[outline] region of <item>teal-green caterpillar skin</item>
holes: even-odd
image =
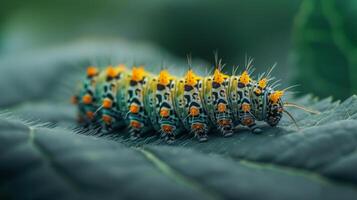
[[[216,129],[225,137],[231,136],[234,132],[234,128],[239,125],[248,127],[255,133],[261,132],[255,121],[264,121],[272,126],[276,126],[282,117],[283,107],[282,97],[284,91],[275,91],[267,85],[270,77],[262,77],[258,80],[251,79],[249,73],[245,70],[239,75],[230,76],[223,73],[217,68],[212,75],[201,77],[195,74],[191,68],[181,78],[170,75],[167,70],[163,70],[157,75],[147,72],[141,67],[133,67],[129,71],[122,65],[115,67],[111,66],[100,72],[96,67],[89,67],[84,82],[74,99],[78,106],[79,118],[82,123],[88,125],[98,123],[106,130],[129,127],[132,140],[141,137],[147,133],[155,131],[169,142],[173,142],[177,135],[184,133],[192,134],[200,141],[207,141],[210,129]]]

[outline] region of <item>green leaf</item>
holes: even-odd
[[[209,199],[223,199],[240,197],[246,199],[345,199],[354,197],[357,193],[355,182],[345,182],[336,178],[328,178],[319,173],[282,166],[284,162],[269,164],[265,161],[258,162],[249,160],[249,153],[244,153],[240,156],[220,155],[220,145],[212,145],[217,142],[212,139],[212,143],[201,144],[211,148],[210,152],[218,155],[200,153],[188,146],[172,146],[146,145],[139,147],[127,147],[123,143],[102,138],[77,134],[69,130],[28,125],[13,119],[0,119],[0,138],[1,144],[0,163],[0,191],[1,197],[18,199],[29,198],[33,199],[64,198],[86,198],[90,197],[107,198],[115,198],[164,199],[172,197],[194,199],[200,198]],[[266,141],[267,145],[279,152],[287,150],[290,145],[283,148],[279,142]],[[330,171],[337,171],[342,164],[333,159],[327,163],[332,163]],[[240,141],[238,136],[226,140],[224,145],[229,145]],[[262,149],[257,146],[251,146],[249,151],[262,155]],[[290,159],[298,161],[305,152],[291,151],[296,155]],[[299,134],[290,134],[290,137],[308,136],[308,132]],[[348,162],[350,156],[340,156],[341,161]],[[315,146],[306,145],[307,150]],[[196,149],[198,144],[189,145]],[[313,155],[316,159],[322,160]]]
[[[113,62],[136,54],[139,62],[161,63],[160,50],[146,46],[136,46],[123,42],[100,42],[92,43],[82,42],[54,51],[44,51],[37,55],[28,55],[26,63],[15,58],[0,59],[0,91],[4,98],[0,98],[0,105],[9,112],[0,115],[0,199],[49,199],[58,198],[65,199],[90,198],[113,199],[166,199],[170,198],[185,199],[352,199],[357,196],[357,130],[357,96],[352,96],[343,102],[335,102],[330,98],[319,100],[309,95],[298,98],[288,97],[289,101],[320,111],[320,115],[313,115],[292,108],[288,108],[301,128],[298,130],[291,121],[284,117],[279,126],[274,128],[261,124],[264,133],[256,135],[243,128],[238,129],[232,138],[224,138],[213,132],[207,143],[199,143],[193,138],[187,135],[180,138],[172,145],[166,145],[157,135],[134,141],[129,140],[125,129],[103,136],[93,131],[74,131],[75,123],[75,108],[68,103],[71,91],[83,70],[74,66],[85,66],[97,53],[102,65],[108,64],[108,60],[101,60],[106,55],[112,56]],[[4,86],[4,80],[8,81],[12,87]],[[117,49],[116,53],[108,49],[108,46]],[[180,63],[173,58],[169,58],[174,63]]]

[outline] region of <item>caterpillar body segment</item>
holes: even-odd
[[[267,79],[263,78],[265,79],[259,80],[259,81],[252,84],[252,88],[250,91],[250,95],[252,100],[251,105],[252,109],[251,110],[254,117],[255,115],[256,120],[260,121],[264,121],[265,119],[266,106],[267,96],[268,93],[266,91],[266,81]]]
[[[147,111],[147,105],[145,105],[145,95],[147,87],[150,83],[150,78],[151,80],[152,75],[145,71],[143,67],[133,67],[131,74],[129,74],[129,81],[123,84],[128,84],[126,96],[127,96],[127,105],[129,110],[125,117],[129,122],[130,133],[132,139],[138,138],[152,129],[152,126],[149,119]]]
[[[160,132],[162,137],[164,137],[169,141],[173,141],[176,135],[178,135],[182,130],[182,123],[176,111],[177,111],[174,99],[176,98],[175,93],[176,84],[177,78],[169,74],[167,70],[162,70],[157,78],[155,97],[154,96],[151,98],[156,98],[156,113],[158,113],[158,124],[160,128],[156,131]]]
[[[84,81],[83,82],[83,87],[80,88],[78,95],[74,97],[78,103],[78,121],[81,123],[85,124],[89,124],[98,120],[98,117],[94,114],[97,108],[97,106],[99,99],[97,96],[97,91],[96,91],[99,72],[95,67],[91,66],[87,68],[87,75]]]
[[[186,74],[184,78],[177,80],[175,90],[175,102],[177,113],[179,117],[184,125],[185,129],[190,131],[200,141],[206,141],[208,137],[207,134],[209,130],[210,122],[207,115],[206,111],[204,108],[204,100],[203,96],[205,96],[203,92],[203,78],[198,76],[190,69]]]
[[[211,121],[214,125],[221,133],[223,136],[228,137],[233,134],[233,123],[229,107],[228,98],[228,94],[229,76],[222,73],[217,68],[213,75],[207,77],[204,81],[204,93],[203,95],[205,103],[206,109],[210,117]]]
[[[285,112],[290,116],[290,115],[283,107],[284,104],[281,99],[284,93],[284,91],[274,91],[271,89],[270,89],[265,93],[267,93],[268,99],[269,99],[267,103],[267,109],[265,117],[265,121],[271,126],[276,126],[279,122],[282,117],[282,113]],[[293,118],[295,124],[296,123],[294,119]]]
[[[120,65],[116,67],[109,66],[100,73],[97,79],[97,91],[99,97],[100,95],[100,100],[97,105],[96,115],[100,116],[100,123],[105,130],[110,130],[127,126],[126,125],[125,118],[125,113],[128,113],[126,98],[128,97],[120,88],[125,87],[127,73],[125,70],[124,66]],[[126,90],[127,92],[127,88],[122,88]]]
[[[217,67],[212,75],[202,77],[196,74],[190,69],[181,77],[171,75],[167,70],[162,70],[157,76],[146,71],[141,67],[134,67],[130,70],[121,65],[115,67],[111,66],[100,72],[95,67],[88,67],[87,75],[75,99],[78,105],[80,119],[85,124],[101,123],[104,129],[109,130],[128,126],[132,139],[140,137],[147,133],[154,131],[170,142],[174,140],[176,136],[184,132],[188,132],[195,136],[199,141],[207,141],[208,133],[211,129],[216,129],[225,137],[231,136],[236,125],[248,126],[255,134],[261,132],[255,121],[263,121],[272,126],[276,126],[282,117],[282,113],[286,112],[282,99],[285,90],[276,91],[267,85],[270,79],[269,74],[261,77],[257,80],[253,80],[250,76],[248,68],[239,75],[226,75]]]
[[[252,109],[253,103],[255,108],[260,107],[259,98],[257,95],[253,95],[252,92],[254,89],[255,81],[252,80],[249,75],[247,71],[244,71],[238,80],[238,85],[237,90],[239,102],[238,100],[238,112],[239,122],[243,125],[249,127],[252,131],[257,133],[261,131],[260,130],[256,125],[255,121],[260,119],[259,118],[259,110],[256,110]],[[259,102],[256,104],[252,102],[254,102]]]
[[[157,88],[158,80],[156,77],[152,76],[151,77],[147,77],[148,84],[147,85],[144,96],[144,105],[146,105],[145,109],[151,125],[154,130],[160,130],[159,119],[159,115],[157,112],[157,104],[156,92]],[[164,137],[163,133],[161,136]]]

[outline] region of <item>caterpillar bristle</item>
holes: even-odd
[[[288,115],[288,116],[292,121],[298,130],[300,130],[300,128],[297,123],[293,116],[286,110],[283,110],[284,113]]]
[[[247,54],[245,60],[246,60],[245,63],[245,67],[246,69],[245,70],[249,72],[250,68],[254,67],[253,66],[252,64],[254,60],[255,59],[251,57],[247,57]]]
[[[304,107],[300,105],[295,104],[293,103],[285,102],[284,105],[286,107],[292,107],[297,108],[309,113],[314,114],[322,114],[318,111],[312,110]]]
[[[232,76],[235,76],[236,75],[239,68],[239,65],[235,66],[233,66],[232,69]]]
[[[284,104],[282,99],[284,92],[296,86],[291,86],[281,90],[275,90],[279,85],[280,80],[272,82],[275,78],[270,75],[277,64],[276,63],[265,72],[261,74],[255,80],[253,63],[254,59],[246,56],[244,71],[238,73],[239,66],[234,66],[230,75],[223,72],[224,66],[216,50],[214,54],[215,64],[210,73],[203,75],[197,74],[193,68],[191,54],[187,54],[187,62],[188,68],[180,78],[176,73],[172,73],[163,60],[160,70],[157,75],[147,71],[133,59],[131,70],[125,64],[109,65],[103,70],[93,66],[88,67],[86,77],[73,102],[77,104],[82,124],[100,124],[104,130],[112,130],[129,126],[129,131],[133,140],[142,137],[147,133],[156,130],[169,142],[173,142],[177,135],[187,132],[193,135],[201,142],[207,140],[209,130],[216,129],[225,137],[232,136],[234,127],[238,124],[249,127],[253,133],[262,132],[254,121],[264,121],[272,126],[276,126],[279,122],[284,111],[284,105],[291,106],[293,104]]]
[[[189,68],[187,69],[190,70],[192,69],[192,54],[187,54],[187,63]]]

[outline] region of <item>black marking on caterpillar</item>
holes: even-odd
[[[88,67],[87,75],[76,96],[73,97],[73,102],[78,105],[79,122],[87,125],[99,122],[104,129],[109,130],[129,126],[131,138],[136,139],[153,129],[169,142],[173,142],[177,135],[183,132],[188,132],[194,135],[200,142],[208,140],[208,131],[215,128],[225,137],[232,136],[234,127],[241,125],[249,127],[253,133],[260,133],[261,129],[256,125],[256,121],[263,121],[272,126],[276,126],[279,122],[284,111],[295,122],[291,115],[285,110],[283,106],[292,106],[300,108],[313,113],[317,113],[290,103],[284,103],[282,98],[286,90],[274,90],[273,86],[267,83],[273,79],[270,74],[274,66],[266,73],[259,76],[258,80],[252,80],[251,75],[251,69],[252,60],[249,60],[244,71],[238,75],[227,75],[221,72],[221,62],[216,62],[216,67],[213,74],[205,77],[200,77],[190,68],[182,78],[170,75],[167,70],[163,70],[157,75],[146,72],[143,67],[133,67],[129,71],[123,64],[116,67],[110,66],[100,72],[96,67]]]

